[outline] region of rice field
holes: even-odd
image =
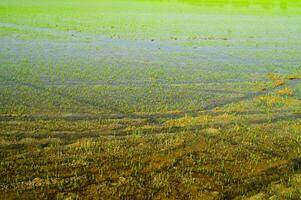
[[[52,0],[1,0],[0,5],[0,199],[183,199],[218,200],[223,199],[276,200],[301,200],[301,3],[294,0],[170,0],[166,1],[128,0],[123,1],[111,0]]]

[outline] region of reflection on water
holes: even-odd
[[[182,2],[196,5],[205,6],[222,7],[229,6],[237,8],[247,8],[253,6],[261,7],[265,9],[279,8],[283,10],[287,10],[289,8],[301,7],[301,0],[178,0],[178,2]]]

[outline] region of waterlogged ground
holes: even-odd
[[[297,1],[238,1],[231,4],[227,1],[177,1],[121,1],[31,1],[5,0],[0,2],[0,183],[0,199],[203,199],[300,199],[301,137],[301,10]]]

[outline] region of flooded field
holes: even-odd
[[[301,3],[293,0],[214,0],[153,1],[139,0],[113,1],[95,0],[82,1],[78,0],[51,1],[33,0],[1,0],[0,5],[0,199],[213,199],[300,199],[301,193]]]

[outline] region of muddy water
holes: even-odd
[[[10,57],[14,57],[13,62],[18,63],[24,58],[28,58],[34,62],[48,62],[63,61],[68,62],[74,59],[88,60],[91,65],[99,64],[105,60],[109,62],[123,61],[137,67],[147,64],[154,65],[176,66],[180,67],[193,66],[197,69],[209,71],[213,72],[218,71],[230,71],[235,72],[238,66],[246,66],[238,69],[243,72],[268,72],[267,67],[275,69],[279,72],[288,72],[284,66],[289,66],[296,68],[301,62],[301,57],[296,55],[301,55],[301,47],[265,45],[258,46],[240,45],[244,42],[233,39],[227,42],[223,45],[216,46],[212,45],[190,46],[182,45],[181,41],[156,41],[136,40],[114,39],[101,35],[70,31],[64,31],[48,28],[43,28],[7,23],[0,23],[3,28],[7,27],[30,31],[33,33],[42,33],[66,37],[66,40],[61,41],[49,40],[23,40],[4,37],[0,38],[2,52],[1,55],[3,62]],[[276,39],[281,42],[281,37]],[[273,43],[274,38],[269,42]]]

